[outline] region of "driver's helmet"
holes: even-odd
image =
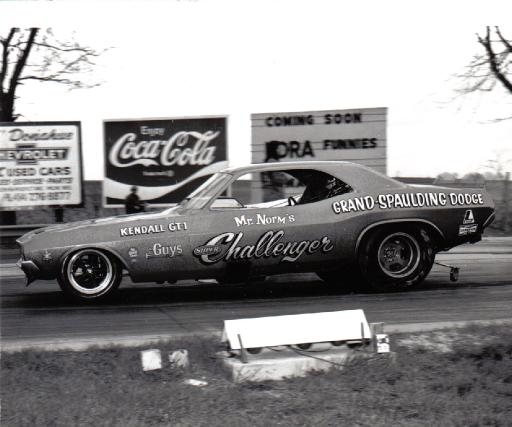
[[[326,189],[331,190],[336,186],[336,181],[337,181],[335,177],[329,176],[326,181],[326,185],[325,183]]]

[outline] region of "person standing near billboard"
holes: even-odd
[[[139,196],[137,194],[137,187],[132,185],[130,194],[125,198],[125,204],[126,214],[130,214],[137,213],[145,211],[145,206],[144,202],[140,200]]]

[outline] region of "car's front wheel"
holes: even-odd
[[[431,270],[435,257],[435,248],[432,239],[425,230],[411,226],[403,228],[394,227],[377,229],[363,243],[358,255],[360,270],[369,288],[376,291],[395,291],[409,289],[418,285],[422,282]]]
[[[103,299],[112,294],[120,284],[121,278],[121,269],[119,263],[110,255],[96,249],[81,249],[69,255],[63,263],[60,276],[58,280],[61,289],[75,298],[88,301],[93,300]]]

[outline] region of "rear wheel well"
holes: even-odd
[[[395,221],[372,228],[362,237],[357,253],[358,266],[368,289],[374,291],[400,291],[413,288],[422,283],[432,268],[438,248],[436,238],[432,236],[432,229],[418,221]]]
[[[371,225],[362,231],[357,241],[355,252],[356,257],[365,240],[369,238],[374,233],[383,229],[395,229],[398,227],[404,227],[404,230],[409,229],[417,230],[427,233],[428,238],[432,240],[432,245],[435,249],[435,252],[443,248],[444,237],[439,229],[431,223],[423,221],[418,221],[404,220],[402,221],[393,221]]]

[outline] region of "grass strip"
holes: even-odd
[[[161,350],[164,357],[171,351],[182,348],[188,349],[191,365],[187,371],[176,371],[164,364],[163,370],[142,372],[140,359],[140,348],[92,349],[80,352],[52,352],[28,351],[1,355],[1,426],[237,426],[301,425],[322,426],[338,425],[357,426],[510,426],[512,418],[512,333],[507,326],[487,326],[425,334],[392,335],[392,348],[395,357],[354,358],[342,370],[334,369],[327,373],[313,373],[307,377],[274,382],[234,384],[227,378],[215,353],[223,349],[218,342],[203,338],[187,338],[152,346]],[[184,380],[192,378],[208,382],[206,387],[196,387],[186,384]]]

